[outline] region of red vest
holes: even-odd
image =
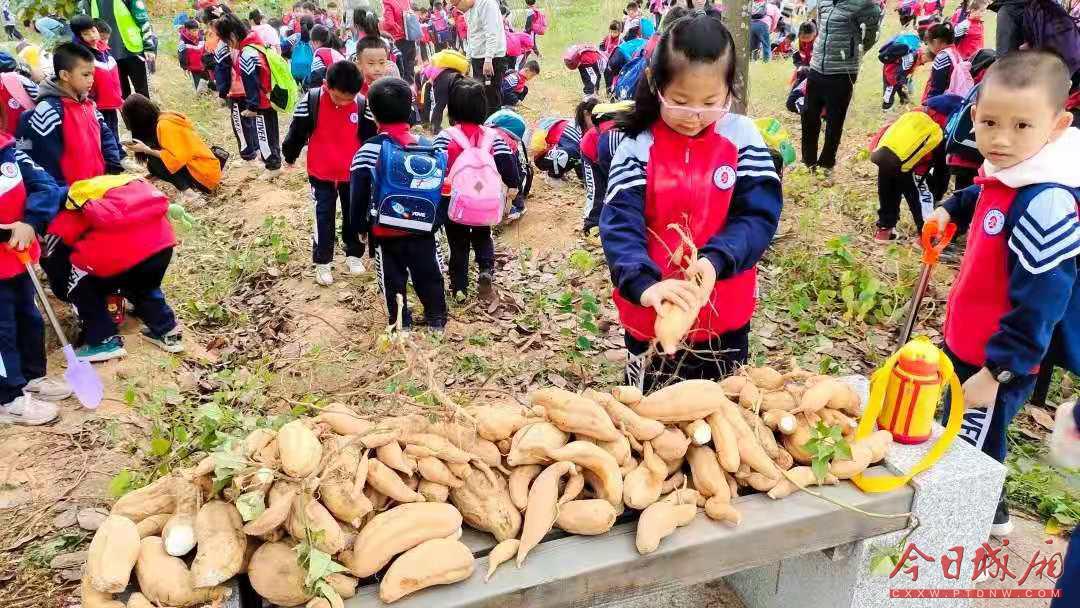
[[[697,137],[689,138],[673,131],[661,120],[651,130],[654,139],[646,171],[645,214],[647,252],[660,269],[663,279],[684,277],[681,269],[672,265],[669,254],[682,244],[678,233],[666,226],[673,223],[683,225],[699,249],[725,228],[736,181],[738,151],[734,144],[711,127]],[[708,302],[700,311],[697,322],[686,338],[691,342],[702,342],[716,336],[742,327],[748,323],[756,306],[756,267],[729,278],[717,280]],[[622,324],[638,340],[654,339],[655,310],[628,301],[615,289],[613,296]]]
[[[1017,192],[994,178],[980,178],[975,181],[983,186],[972,220],[966,249],[959,272],[949,296],[944,331],[946,345],[965,363],[980,366],[986,362],[985,349],[990,337],[999,330],[1001,318],[1012,308],[1008,295],[1009,274],[1007,263],[1009,233],[1005,229],[1005,222]]]
[[[105,174],[105,165],[101,145],[101,129],[97,117],[94,103],[88,100],[78,102],[68,96],[61,99],[63,118],[62,124],[63,150],[60,160],[60,167],[67,184]]]
[[[6,122],[1,126],[6,134],[13,135],[18,127],[21,115],[26,111],[33,109],[33,101],[29,97],[17,73],[12,72],[1,74],[0,76],[0,103],[5,109]],[[17,92],[21,89],[22,93],[17,96],[12,94],[11,88]],[[20,97],[30,105],[25,107],[19,97]]]
[[[0,223],[8,224],[23,220],[25,211],[26,191],[18,165],[14,162],[8,161],[0,164]],[[0,247],[0,280],[6,280],[22,274],[26,271],[25,266],[17,257],[15,252],[4,242]],[[28,251],[33,262],[37,262],[40,256],[40,246],[36,239],[31,245]],[[6,148],[13,145],[14,140],[7,133],[0,133],[0,149]]]
[[[598,150],[599,137],[603,134],[609,131],[614,127],[615,121],[611,120],[607,120],[592,128],[583,135],[580,144],[581,155],[594,164],[599,161]]]
[[[116,59],[107,54],[105,62],[94,60],[94,81],[92,89],[92,95],[99,109],[106,110],[114,110],[122,108],[123,101],[119,71]]]
[[[232,63],[231,77],[230,86],[228,94],[228,98],[241,99],[245,97],[245,93],[243,84],[238,67],[239,65],[239,51],[233,48],[230,52]]]
[[[307,166],[309,175],[320,180],[347,183],[350,178],[350,168],[352,160],[361,144],[358,133],[359,113],[356,101],[344,106],[335,105],[325,84],[320,92],[317,120],[309,142]]]

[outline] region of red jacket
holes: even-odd
[[[955,46],[961,57],[965,60],[970,60],[977,52],[983,48],[984,40],[984,24],[981,18],[975,17],[969,17],[967,21],[968,25],[967,32],[957,41]]]
[[[181,42],[183,46],[184,60],[186,65],[185,69],[192,73],[204,73],[205,69],[202,62],[202,57],[205,51],[205,44],[197,30],[193,33],[183,27],[180,32]]]
[[[71,259],[72,265],[96,277],[109,277],[125,272],[155,254],[176,244],[175,234],[167,217],[168,198],[145,180],[140,179],[110,190],[102,198],[86,202],[80,210],[63,209],[49,226],[48,233],[59,237],[72,248]]]
[[[100,110],[116,110],[121,108],[124,100],[122,93],[118,64],[113,56],[106,49],[103,60],[94,59],[94,80],[90,95],[95,101]],[[201,65],[201,55],[198,63]]]
[[[381,31],[391,36],[395,42],[405,38],[404,12],[408,9],[408,0],[383,0],[383,5],[384,9],[383,16],[380,26]]]
[[[34,108],[34,97],[38,88],[33,82],[18,72],[7,72],[0,75],[0,104],[5,110],[6,122],[0,126],[9,135],[15,134],[21,117],[24,112]],[[12,94],[11,89],[17,91],[16,95]]]
[[[19,172],[18,165],[11,160],[14,156],[14,140],[7,133],[0,133],[0,155],[4,160],[0,172],[0,223],[9,224],[24,220],[27,198],[26,188]],[[6,280],[25,273],[25,265],[17,258],[15,253],[6,243],[0,244],[0,280]],[[32,262],[37,262],[40,256],[40,246],[36,238],[28,250]]]

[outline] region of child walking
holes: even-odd
[[[1032,392],[1040,363],[1053,364],[1074,373],[1080,371],[1080,300],[1077,279],[1077,256],[1080,252],[1080,222],[1077,218],[1080,176],[1074,167],[1080,151],[1080,131],[1070,127],[1071,115],[1064,110],[1069,91],[1069,72],[1061,58],[1043,50],[1016,51],[1000,58],[986,71],[974,110],[975,140],[986,161],[976,185],[955,194],[928,218],[927,230],[940,231],[950,222],[970,225],[966,251],[950,295],[943,330],[947,352],[963,385],[965,414],[960,437],[999,461],[1004,461],[1007,451],[1006,428]],[[997,537],[1010,533],[1011,523],[1003,492],[990,533]]]
[[[305,89],[321,87],[326,76],[328,68],[338,62],[345,60],[345,56],[331,46],[332,33],[326,26],[316,25],[311,29],[310,39],[314,52],[310,72],[304,84]]]
[[[214,47],[214,80],[219,97],[226,103],[230,118],[230,125],[237,144],[238,153],[241,160],[247,162],[255,161],[258,153],[253,119],[244,114],[244,94],[243,83],[233,69],[234,64],[238,63],[238,51],[232,50],[227,43],[219,38],[214,27],[210,27],[208,31],[207,44]]]
[[[308,146],[307,167],[314,214],[314,227],[312,243],[312,260],[315,265],[315,282],[326,287],[333,283],[332,264],[335,241],[336,209],[340,201],[342,220],[342,240],[345,246],[346,262],[350,274],[359,274],[365,271],[362,260],[364,245],[360,240],[351,215],[350,194],[350,165],[360,146],[359,117],[360,108],[357,100],[362,84],[361,70],[351,63],[343,61],[331,65],[324,84],[307,92],[298,103],[287,135],[283,143],[284,160],[291,168],[304,146]]]
[[[423,307],[427,326],[435,331],[442,331],[448,321],[443,279],[435,237],[437,226],[436,218],[431,218],[430,232],[407,232],[380,225],[377,214],[373,217],[372,206],[392,172],[406,173],[405,166],[388,166],[379,164],[385,148],[397,148],[425,143],[410,133],[408,121],[412,104],[412,91],[407,82],[396,78],[385,78],[372,85],[367,97],[367,102],[379,126],[379,133],[363,143],[353,160],[351,168],[351,202],[355,228],[361,234],[369,234],[390,324],[395,324],[400,316],[402,329],[407,330],[412,326],[413,319],[407,303],[406,289],[409,278]],[[485,100],[481,86],[480,101]],[[387,155],[399,159],[403,156]]]
[[[119,110],[123,104],[118,63],[110,53],[107,45],[91,18],[85,15],[78,15],[70,20],[73,41],[87,48],[94,55],[94,68],[93,85],[90,92],[90,98],[94,100],[107,125],[115,137],[119,138]]]
[[[491,155],[505,186],[512,189],[519,188],[521,178],[516,159],[509,146],[489,128],[482,126],[486,118],[485,89],[483,83],[471,78],[460,78],[451,85],[447,110],[453,126],[440,132],[434,142],[435,149],[446,152],[448,172],[452,171],[455,162],[468,146],[480,147],[489,142],[486,152]],[[494,245],[490,226],[467,226],[447,220],[445,230],[450,250],[449,268],[451,293],[460,302],[467,296],[469,283],[468,274],[470,251],[474,252],[479,272],[478,279],[478,295],[488,299],[493,293],[493,282],[495,259]],[[443,201],[448,204],[449,195]],[[449,180],[444,191],[449,187]]]
[[[767,148],[752,120],[726,111],[734,95],[734,41],[716,13],[698,13],[682,19],[663,35],[653,58],[652,87],[638,87],[634,110],[618,114],[618,125],[626,136],[612,160],[606,203],[600,217],[600,236],[615,288],[614,298],[624,330],[628,354],[626,380],[647,392],[674,379],[719,378],[747,360],[749,323],[756,305],[756,267],[776,231],[782,206],[780,183]],[[677,358],[660,356],[651,348],[656,317],[665,302],[686,310],[704,302],[696,324],[686,338],[688,349]],[[687,267],[672,263],[670,253],[683,244],[678,232],[668,226],[673,223],[685,227],[700,256]],[[677,172],[660,181],[646,168],[655,162]]]

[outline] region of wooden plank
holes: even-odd
[[[644,557],[638,554],[635,545],[635,521],[619,524],[605,535],[591,537],[571,536],[543,542],[530,553],[522,569],[516,569],[512,561],[502,565],[489,583],[483,583],[488,558],[478,559],[473,577],[459,584],[426,589],[394,603],[399,608],[504,608],[588,606],[629,596],[646,589],[672,584],[686,586],[717,579],[732,573],[814,551],[902,529],[906,526],[907,518],[869,518],[804,493],[798,493],[776,502],[761,494],[743,497],[734,502],[744,517],[740,527],[731,528],[708,519],[701,511],[693,523],[663,540],[658,551]],[[886,494],[864,494],[848,482],[834,487],[817,488],[829,497],[870,512],[903,513],[910,510],[914,492],[909,485]],[[380,604],[377,585],[367,585],[345,604],[347,608],[364,608]]]

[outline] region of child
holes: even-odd
[[[955,88],[954,68],[960,66],[963,61],[954,44],[954,33],[951,25],[943,23],[934,26],[929,29],[926,36],[926,58],[933,58],[930,75],[925,86],[922,103],[931,97],[948,93],[962,96],[967,94],[970,88],[959,90]]]
[[[997,55],[993,49],[981,49],[972,59],[971,75],[976,84],[958,111],[961,115],[951,117],[945,143],[947,155],[946,161],[950,175],[954,178],[954,190],[962,190],[972,185],[985,159],[981,155],[974,140],[974,126],[969,107],[977,96],[977,87],[985,75],[986,70],[996,61]]]
[[[581,163],[580,143],[582,134],[577,125],[571,120],[550,118],[541,120],[534,131],[531,146],[543,144],[530,150],[537,168],[547,172],[552,179],[562,178],[571,169],[583,180],[584,175]],[[575,111],[575,116],[580,116],[596,104],[595,98],[579,103]],[[538,142],[538,133],[543,138]]]
[[[95,362],[105,361],[125,356],[124,343],[107,308],[107,297],[119,290],[135,309],[135,315],[147,325],[142,336],[168,353],[183,353],[182,336],[173,311],[166,302],[160,287],[171,258],[176,239],[167,215],[169,199],[148,182],[130,175],[93,178],[73,184],[68,193],[68,201],[49,225],[48,234],[53,242],[46,267],[55,292],[57,285],[66,285],[66,293],[55,294],[71,302],[77,310],[83,331],[83,345],[75,351],[80,360]]]
[[[219,38],[238,53],[232,65],[232,83],[239,82],[242,88],[242,110],[239,116],[253,119],[256,148],[263,160],[266,171],[258,179],[270,180],[281,174],[281,162],[278,117],[270,102],[271,75],[266,57],[257,47],[263,46],[258,35],[250,31],[245,24],[232,14],[227,14],[213,22],[213,26]]]
[[[370,88],[377,80],[391,74],[391,63],[388,43],[380,37],[367,35],[358,42],[355,62],[361,73],[363,81],[361,85],[360,96],[366,97]],[[371,108],[365,104],[359,119],[360,136],[362,142],[378,133],[378,128]]]
[[[969,60],[984,46],[984,29],[983,16],[990,0],[973,0],[962,19],[960,14],[955,15],[953,24],[957,51],[963,60]]]
[[[10,0],[4,0],[0,5],[0,11],[2,11],[2,20],[5,32],[9,41],[21,40],[24,38],[17,28],[17,21],[16,16],[10,5]]]
[[[568,69],[576,69],[579,73],[583,86],[584,99],[588,99],[598,93],[605,62],[605,57],[597,48],[591,45],[573,45],[564,56],[564,63]]]
[[[341,61],[330,66],[324,84],[307,92],[298,103],[287,135],[282,147],[286,164],[292,167],[304,146],[308,146],[307,167],[315,217],[315,225],[312,252],[316,283],[325,286],[333,284],[332,263],[335,242],[336,206],[340,200],[342,216],[342,240],[345,246],[346,264],[351,275],[364,273],[362,259],[364,248],[350,214],[349,166],[361,144],[359,129],[359,105],[356,98],[362,87],[362,76],[358,67],[352,63]]]
[[[530,34],[532,38],[532,51],[523,54],[519,61],[523,63],[527,61],[531,52],[535,52],[538,58],[542,58],[542,54],[540,50],[538,36],[545,35],[547,28],[547,18],[545,14],[536,7],[536,0],[524,0],[527,8],[525,20],[524,31]]]
[[[304,84],[304,88],[316,88],[321,87],[326,76],[328,68],[337,62],[346,60],[344,55],[331,47],[332,34],[326,26],[316,25],[311,29],[310,39],[314,52],[310,72]]]
[[[817,35],[817,28],[813,21],[808,21],[800,24],[798,32],[798,46],[792,55],[792,60],[796,68],[803,67],[809,67],[814,45]]]
[[[622,33],[622,22],[618,20],[612,20],[609,25],[607,36],[601,42],[598,48],[610,57],[620,42]]]
[[[38,94],[38,86],[25,71],[21,71],[15,59],[5,52],[0,51],[0,106],[3,110],[4,119],[0,124],[0,129],[12,136],[16,133],[21,116],[24,112],[34,110],[34,100]]]
[[[465,75],[451,68],[440,68],[433,65],[425,68],[424,76],[430,84],[426,85],[424,120],[431,128],[432,132],[437,133],[441,131],[445,109],[448,102],[450,88],[455,81]]]
[[[281,45],[280,36],[277,29],[270,23],[264,23],[265,17],[260,9],[256,8],[249,12],[249,19],[251,23],[251,30],[256,33],[264,45],[278,52],[281,52]]]
[[[779,42],[775,43],[771,54],[784,58],[793,55],[793,49],[797,36],[795,33],[787,33],[789,34],[782,35]]]
[[[93,87],[94,71],[94,54],[83,45],[67,42],[56,46],[53,57],[54,78],[40,83],[38,94],[38,103],[32,112],[23,112],[17,132],[20,149],[51,175],[56,182],[63,185],[109,173],[122,173],[121,153],[115,136],[88,96]]]
[[[625,16],[624,23],[624,30],[629,30],[634,27],[639,28],[640,36],[646,39],[651,36],[655,32],[656,26],[651,17],[645,16],[642,12],[639,4],[635,0],[631,0],[627,5],[624,11]]]
[[[517,194],[512,202],[510,210],[506,217],[506,222],[512,222],[521,218],[526,212],[525,200],[531,192],[533,176],[532,166],[529,161],[527,147],[524,141],[527,125],[525,119],[511,109],[504,108],[490,115],[485,124],[496,129],[499,135],[515,155],[521,179]]]
[[[896,36],[883,44],[879,51],[878,56],[883,65],[882,72],[883,89],[882,104],[882,109],[891,109],[898,95],[902,104],[908,104],[908,85],[918,62],[921,44],[917,36],[909,31]]]
[[[203,59],[205,45],[200,32],[198,22],[194,20],[188,20],[180,30],[178,49],[179,63],[181,68],[191,73],[195,89],[198,93],[205,89],[207,80],[207,73],[204,66]]]
[[[389,171],[399,170],[404,173],[404,168],[378,166],[385,141],[404,147],[423,142],[409,132],[408,117],[413,101],[410,86],[401,79],[385,78],[371,86],[367,102],[379,127],[379,133],[361,146],[353,160],[351,168],[351,214],[355,221],[354,229],[361,234],[369,234],[391,325],[401,318],[401,328],[407,330],[412,326],[412,317],[407,302],[407,282],[411,276],[414,290],[423,306],[426,323],[432,330],[441,332],[447,323],[447,309],[444,291],[444,284],[434,232],[424,234],[404,232],[372,224],[372,201]],[[479,107],[483,106],[484,95],[481,87]]]
[[[436,1],[433,5],[430,20],[431,27],[434,31],[434,43],[435,51],[437,52],[450,47],[452,40],[452,31],[448,16],[441,1]]]
[[[94,55],[94,72],[93,83],[89,97],[94,100],[107,125],[114,135],[118,137],[118,111],[123,102],[121,90],[119,69],[116,61],[109,52],[91,18],[85,15],[78,15],[71,19],[72,38],[74,42],[88,49]]]
[[[527,82],[538,75],[540,71],[540,67],[538,61],[532,60],[527,63],[521,71],[507,73],[502,82],[502,97],[504,107],[514,107],[524,100],[528,93]]]
[[[452,84],[449,92],[448,115],[454,126],[440,132],[434,142],[435,149],[446,152],[448,173],[452,170],[455,162],[464,150],[463,142],[467,140],[469,146],[481,146],[489,136],[489,129],[482,126],[486,118],[485,90],[482,82],[469,78],[460,78]],[[468,292],[468,273],[470,248],[475,254],[479,272],[478,281],[478,294],[486,300],[493,295],[494,253],[494,244],[489,226],[466,226],[447,220],[445,230],[450,250],[449,268],[450,272],[450,290],[456,300],[463,301]],[[508,188],[518,188],[522,181],[514,154],[504,141],[496,136],[489,150],[504,184]]]
[[[1080,222],[1076,219],[1080,176],[1075,169],[1080,149],[1080,131],[1070,128],[1071,116],[1063,108],[1068,95],[1070,73],[1061,59],[1048,51],[1029,50],[1010,53],[998,59],[985,73],[974,110],[976,143],[986,159],[981,182],[952,196],[928,218],[928,228],[940,232],[950,221],[970,225],[966,250],[949,298],[943,332],[947,352],[963,385],[965,414],[960,437],[999,461],[1005,460],[1007,450],[1006,429],[1032,392],[1040,364],[1044,362],[1079,373],[1080,298],[1077,294],[1077,256],[1080,252]],[[1012,529],[1003,491],[990,533],[1002,537]]]
[[[747,360],[749,324],[756,302],[756,266],[775,234],[782,206],[780,183],[766,146],[754,124],[744,116],[726,113],[733,94],[735,49],[731,35],[715,13],[697,13],[676,22],[656,48],[650,87],[638,87],[634,110],[620,113],[616,122],[626,135],[612,161],[605,205],[600,216],[600,236],[615,288],[614,299],[627,336],[627,382],[648,392],[677,378],[720,378]],[[705,300],[696,325],[686,337],[687,351],[678,359],[656,356],[650,348],[657,313],[667,304],[688,310]],[[700,256],[688,268],[671,263],[671,253],[683,244],[678,232],[668,225],[674,223],[687,227]],[[655,179],[649,163],[680,169],[666,179]],[[707,286],[708,296],[698,285]]]
[[[618,45],[615,49],[609,56],[606,69],[610,72],[613,85],[623,67],[638,55],[646,45],[646,40],[640,37],[640,27],[634,27],[626,31],[624,41]]]
[[[611,160],[622,138],[622,132],[615,128],[615,113],[629,109],[628,101],[619,103],[603,104],[593,106],[593,125],[581,138],[581,152],[586,194],[586,203],[583,215],[583,232],[588,234],[597,230],[608,183]]]
[[[256,138],[253,120],[242,113],[244,94],[243,84],[232,69],[238,58],[238,52],[231,49],[224,41],[220,40],[212,23],[207,33],[207,45],[214,47],[214,81],[219,97],[227,106],[230,117],[230,124],[236,141],[240,159],[245,162],[255,161],[257,157]]]
[[[58,416],[58,407],[51,402],[67,398],[72,392],[65,382],[45,378],[46,366],[45,338],[43,321],[35,303],[35,289],[24,264],[16,255],[16,251],[25,252],[32,263],[37,262],[41,251],[36,234],[44,234],[47,223],[56,212],[63,194],[52,178],[17,148],[11,133],[0,133],[0,166],[12,167],[10,179],[15,182],[0,195],[0,230],[5,232],[4,245],[0,247],[0,302],[0,359],[4,372],[0,377],[0,424],[41,425],[52,421]],[[8,109],[0,107],[0,116]]]

